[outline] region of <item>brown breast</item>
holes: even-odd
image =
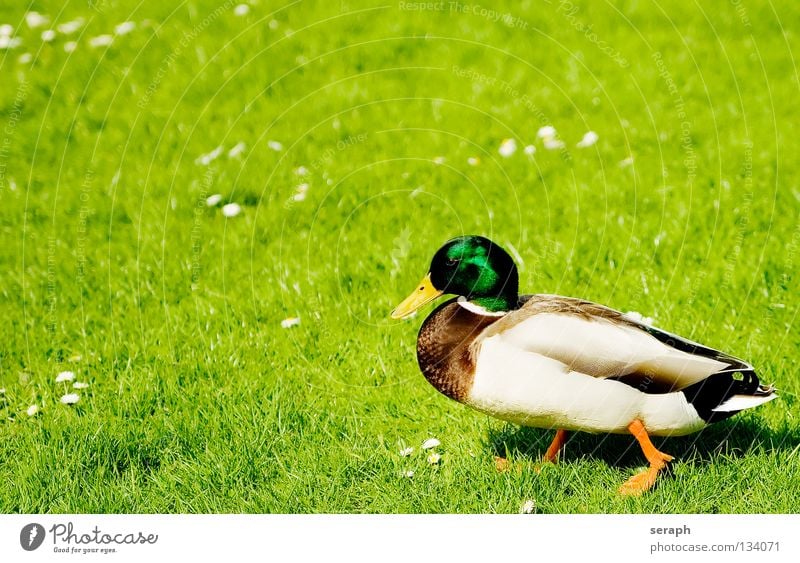
[[[421,327],[417,342],[417,357],[420,368],[424,376],[438,391],[451,398],[461,402],[466,398],[473,381],[475,368],[475,358],[470,346],[477,336],[487,327],[503,317],[486,316],[474,313],[461,306],[453,299],[442,304],[431,313]]]

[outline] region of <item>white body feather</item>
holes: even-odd
[[[524,351],[503,341],[502,336],[494,336],[483,341],[478,359],[473,384],[466,403],[487,414],[516,424],[545,428],[560,428],[590,432],[626,433],[629,424],[638,417],[652,435],[685,435],[701,429],[705,424],[681,393],[647,394],[616,380],[598,378],[571,370],[562,362],[536,353]]]
[[[617,377],[635,372],[648,374],[654,379],[668,382],[677,390],[690,386],[725,368],[729,365],[713,359],[686,353],[666,345],[643,331],[627,325],[619,324],[603,319],[590,320],[562,313],[543,313],[529,317],[518,324],[504,331],[501,337],[507,343],[520,349],[540,354],[560,361],[574,370],[597,377]]]
[[[542,313],[530,317],[498,334],[484,339],[480,344],[473,384],[466,402],[478,410],[507,421],[527,426],[611,433],[626,433],[628,425],[635,419],[640,419],[652,435],[685,435],[701,429],[706,424],[681,392],[649,394],[616,380],[607,378],[638,372],[661,382],[669,382],[677,391],[701,380],[729,366],[723,362],[682,352],[666,345],[643,331],[603,319],[591,320],[561,313]]]

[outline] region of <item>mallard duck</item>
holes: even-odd
[[[490,240],[480,236],[463,236],[448,241],[434,254],[429,271],[415,289],[390,315],[397,319],[409,317],[418,309],[446,293],[457,296],[439,305],[423,322],[417,340],[417,359],[423,375],[436,389],[448,397],[494,417],[520,425],[557,430],[543,460],[555,461],[571,430],[596,433],[630,433],[637,439],[650,467],[626,481],[619,490],[624,494],[639,494],[653,487],[659,473],[673,457],[656,449],[649,436],[679,436],[697,432],[708,425],[776,398],[773,386],[762,385],[751,365],[737,358],[648,325],[615,310],[585,300],[546,294],[518,295],[518,269],[509,254]]]

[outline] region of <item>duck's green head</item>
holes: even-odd
[[[472,235],[459,237],[448,241],[435,253],[428,273],[418,285],[416,290],[392,312],[392,318],[405,318],[422,306],[443,294],[451,294],[462,296],[474,304],[490,312],[508,311],[517,307],[518,295],[518,272],[513,260],[506,251],[490,240],[481,236]]]

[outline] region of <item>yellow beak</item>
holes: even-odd
[[[413,292],[392,311],[391,318],[396,319],[400,319],[408,317],[418,309],[443,294],[443,292],[433,287],[430,278],[429,272],[418,285],[418,289]]]

